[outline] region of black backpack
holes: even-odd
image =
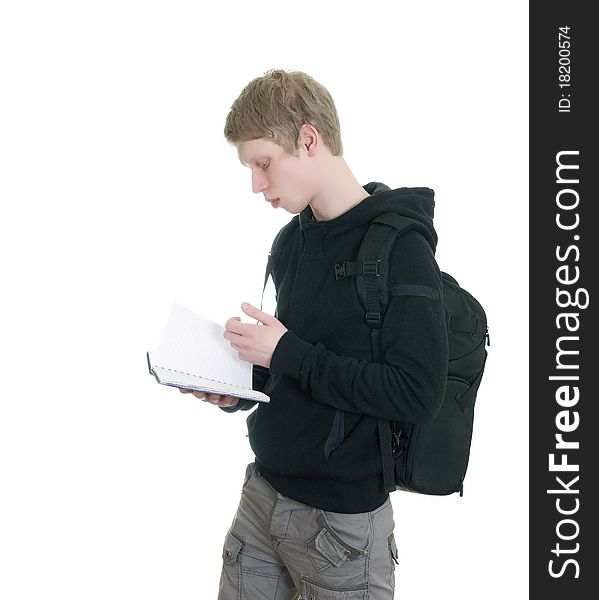
[[[399,489],[428,494],[445,495],[457,492],[463,495],[463,483],[468,463],[472,434],[475,399],[484,370],[487,355],[486,344],[489,338],[486,316],[482,306],[448,274],[442,272],[443,298],[447,323],[449,358],[446,390],[441,408],[433,420],[425,424],[413,424],[379,419],[378,424],[385,491],[390,492]],[[337,264],[335,268],[335,278],[355,276],[358,295],[365,311],[366,321],[370,325],[374,360],[378,362],[383,361],[379,335],[385,309],[389,301],[388,263],[392,248],[399,236],[418,225],[418,221],[393,213],[386,213],[373,220],[361,244],[356,261]]]
[[[489,341],[486,315],[481,305],[448,274],[442,272],[443,296],[447,324],[449,356],[446,390],[441,408],[433,420],[425,424],[414,424],[378,419],[378,425],[385,492],[391,492],[398,489],[427,494],[446,495],[456,492],[463,494],[463,483],[468,463],[473,425],[473,411],[487,356],[486,345]],[[366,232],[355,261],[346,261],[335,266],[335,279],[355,276],[358,296],[365,312],[365,318],[371,329],[373,360],[382,362],[380,335],[384,312],[389,301],[388,263],[392,248],[400,235],[420,225],[416,220],[393,213],[385,213],[374,219]],[[290,222],[275,238],[268,259],[264,283],[265,288],[276,257],[295,228]]]

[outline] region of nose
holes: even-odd
[[[259,170],[252,170],[252,187],[253,193],[257,193],[264,192],[267,188],[267,183],[265,174]]]

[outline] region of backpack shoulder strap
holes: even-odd
[[[299,220],[298,216],[294,216],[284,227],[280,229],[273,240],[270,251],[267,258],[261,300],[260,309],[262,310],[264,292],[268,281],[269,277],[273,275],[276,262],[278,257],[297,228]]]
[[[375,218],[371,223],[362,241],[355,261],[345,261],[335,266],[335,279],[356,276],[356,283],[359,299],[365,310],[365,320],[372,329],[373,339],[373,356],[375,361],[382,361],[378,341],[383,315],[389,300],[389,286],[388,282],[389,268],[389,261],[392,249],[400,235],[413,228],[416,224],[415,220],[393,213],[385,213]]]
[[[379,362],[383,360],[380,334],[384,312],[389,302],[389,263],[392,250],[399,236],[411,229],[418,223],[414,220],[394,213],[384,213],[375,218],[371,223],[362,241],[355,261],[346,261],[335,266],[335,279],[356,276],[356,288],[361,303],[365,310],[365,319],[371,329],[372,357],[374,361]],[[391,425],[387,419],[378,419],[379,442],[383,469],[383,483],[385,492],[396,490]]]

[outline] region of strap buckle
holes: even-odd
[[[374,325],[379,323],[381,319],[381,313],[379,312],[371,311],[367,311],[365,317],[366,315],[366,322],[370,325]]]
[[[375,261],[369,261],[363,260],[363,276],[375,276],[379,277],[381,274],[381,265],[382,261],[380,259]]]
[[[339,279],[347,277],[346,269],[347,261],[342,262],[344,263],[339,263],[335,264],[335,280],[339,280]]]

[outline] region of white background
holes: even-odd
[[[174,300],[221,322],[239,313],[241,300],[259,304],[265,259],[274,233],[291,217],[251,193],[249,170],[242,167],[221,133],[229,107],[246,83],[271,68],[300,69],[322,82],[334,96],[340,116],[346,159],[361,182],[381,180],[391,186],[429,186],[436,190],[437,261],[480,300],[487,311],[491,336],[490,356],[477,403],[474,439],[464,497],[425,497],[398,492],[393,495],[400,555],[397,597],[458,600],[528,597],[527,249],[528,65],[528,18],[526,2],[329,2],[204,3],[175,1],[4,2],[0,11],[0,254],[3,291],[0,300],[0,596],[4,599],[216,599],[222,542],[237,505],[245,465],[253,458],[245,434],[245,412],[231,415],[159,385],[146,372],[145,351],[157,344]]]

